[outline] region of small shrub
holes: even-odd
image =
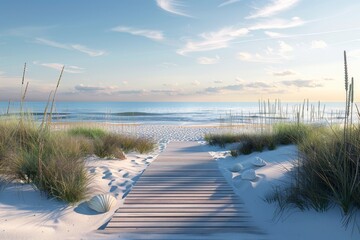
[[[268,150],[270,150],[271,151],[276,149],[277,147],[275,142],[274,141],[270,141],[272,142],[269,142],[268,146]]]
[[[75,136],[81,136],[92,139],[98,139],[106,136],[107,134],[103,129],[97,128],[92,128],[80,127],[76,127],[78,128],[73,128],[69,130],[68,131],[69,134]]]
[[[225,147],[226,144],[228,144],[236,142],[240,142],[241,140],[242,135],[229,133],[227,134],[206,134],[205,136],[205,140],[211,145],[218,145],[222,147]]]
[[[236,157],[239,156],[239,153],[237,149],[234,149],[230,151],[230,153],[232,157]]]
[[[253,142],[249,141],[244,141],[239,150],[240,152],[241,153],[245,155],[249,155],[250,154],[254,151],[254,147]]]
[[[292,144],[296,144],[304,140],[311,131],[313,127],[312,126],[299,123],[278,123],[273,126],[274,135],[275,141],[279,144],[285,145]]]

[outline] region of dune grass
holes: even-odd
[[[274,124],[272,133],[270,135],[271,141],[267,141],[269,134],[245,134],[236,136],[226,137],[226,143],[240,140],[242,142],[240,149],[241,153],[245,154],[255,151],[261,150],[263,145],[269,145],[269,143],[282,144],[296,144],[299,151],[298,161],[294,162],[294,167],[290,172],[291,176],[289,184],[275,187],[273,191],[266,197],[266,201],[277,203],[279,215],[285,210],[295,207],[301,210],[315,209],[317,211],[325,211],[335,206],[339,207],[342,211],[344,217],[343,222],[346,227],[352,221],[360,209],[360,123],[354,123],[352,118],[354,101],[354,82],[353,78],[349,82],[347,69],[346,52],[344,52],[345,72],[345,82],[346,100],[344,122],[341,126],[334,125],[325,127],[321,126],[304,125],[298,122],[290,124]],[[224,146],[223,136],[207,136],[207,141],[211,144],[220,142]],[[360,114],[358,110],[359,118]]]
[[[87,171],[85,157],[91,154],[96,154],[101,157],[110,157],[125,158],[123,151],[127,152],[132,151],[143,153],[153,150],[155,146],[155,142],[151,140],[126,136],[110,133],[98,128],[76,128],[65,131],[51,131],[51,119],[55,102],[55,98],[64,69],[63,67],[54,92],[50,93],[48,102],[43,114],[43,120],[41,123],[35,122],[31,114],[27,114],[23,107],[29,83],[24,89],[26,67],[25,63],[22,79],[21,91],[20,114],[13,116],[7,116],[0,120],[0,183],[6,183],[14,181],[20,181],[32,184],[38,189],[42,191],[50,197],[72,203],[78,202],[86,198],[89,192],[89,187],[91,180]]]
[[[143,153],[153,150],[155,146],[155,142],[151,140],[109,133],[101,129],[88,128],[77,128],[66,131],[51,131],[50,128],[40,128],[33,120],[20,120],[13,119],[0,121],[0,168],[0,175],[2,180],[9,181],[19,180],[32,184],[40,190],[46,193],[50,197],[54,197],[72,203],[77,202],[86,198],[88,193],[88,188],[90,181],[86,168],[85,157],[91,154],[95,154],[101,157],[112,157],[123,159],[125,158],[123,151],[127,152],[132,151]]]
[[[318,126],[295,123],[275,123],[272,128],[273,128],[272,132],[232,134],[209,134],[205,136],[205,140],[211,145],[218,145],[224,148],[226,144],[235,143],[240,143],[239,148],[231,150],[235,153],[236,150],[238,154],[242,154],[246,155],[255,152],[261,152],[266,149],[269,150],[274,150],[279,145],[297,144],[307,138],[308,134],[314,130],[323,128]]]
[[[342,210],[344,217],[343,222],[346,227],[360,209],[360,123],[353,123],[352,114],[354,102],[354,79],[349,84],[348,77],[346,53],[344,51],[345,83],[346,101],[344,123],[342,127],[334,126],[318,131],[312,131],[307,134],[307,137],[298,143],[298,148],[300,153],[299,160],[295,165],[295,169],[292,173],[291,183],[287,186],[282,188],[278,188],[266,198],[270,202],[277,202],[279,207],[280,211],[295,206],[302,210],[312,208],[318,211],[324,211],[334,206],[339,206]]]

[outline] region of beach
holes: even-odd
[[[323,213],[312,210],[301,211],[294,209],[278,215],[276,205],[267,203],[264,198],[274,187],[286,183],[289,179],[289,173],[298,155],[296,147],[292,145],[280,147],[273,151],[256,152],[245,156],[232,157],[229,150],[235,146],[228,146],[224,148],[206,145],[203,138],[205,133],[211,133],[240,132],[249,129],[244,127],[228,128],[223,128],[207,126],[148,126],[142,125],[116,126],[112,125],[108,128],[115,132],[154,138],[158,143],[156,150],[148,154],[128,153],[125,160],[103,159],[91,155],[87,159],[87,170],[92,180],[91,187],[91,195],[102,193],[108,193],[116,198],[116,203],[108,213],[99,214],[88,208],[85,201],[72,206],[56,200],[48,198],[29,184],[21,183],[13,183],[0,192],[0,239],[148,239],[216,239],[220,238],[235,239],[243,235],[219,234],[203,236],[197,235],[162,235],[102,234],[101,229],[111,218],[113,214],[123,203],[124,199],[146,168],[165,149],[168,142],[173,141],[198,141],[206,150],[218,165],[219,170],[236,193],[244,202],[246,210],[252,215],[255,224],[266,232],[264,239],[359,239],[360,235],[356,226],[350,225],[347,229],[342,226],[340,209],[335,208]],[[238,173],[234,173],[229,170],[233,165],[240,162],[247,169],[254,169],[256,173],[256,181],[242,180]],[[252,166],[251,162],[256,156],[266,160],[267,165],[261,168]],[[250,236],[245,239],[258,239],[257,236]]]

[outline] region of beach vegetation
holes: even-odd
[[[243,134],[233,135],[229,144],[232,140],[241,142],[239,151],[243,154],[248,154],[254,151],[261,151],[263,145],[267,146],[269,150],[278,145],[296,144],[298,149],[298,159],[293,164],[293,168],[289,170],[290,178],[289,182],[282,186],[278,186],[274,187],[273,191],[266,196],[266,200],[270,203],[277,203],[279,215],[285,210],[295,207],[301,210],[314,209],[321,212],[333,207],[339,207],[342,211],[344,217],[343,222],[346,227],[352,221],[360,209],[360,124],[353,121],[353,110],[355,105],[359,119],[360,115],[358,108],[354,103],[354,79],[348,80],[346,52],[344,52],[345,78],[345,100],[344,121],[342,125],[334,125],[304,124],[298,121],[291,123],[279,123],[273,124],[271,133],[263,133]],[[207,135],[207,142],[217,143],[222,137],[218,135]]]
[[[148,152],[154,149],[156,143],[149,139],[145,139],[111,133],[98,128],[75,128],[68,130],[54,130],[52,127],[52,113],[54,109],[55,102],[55,98],[64,69],[62,69],[54,91],[49,94],[48,101],[43,114],[43,120],[40,122],[34,120],[33,116],[24,110],[24,104],[29,83],[25,83],[26,64],[25,64],[22,78],[21,91],[20,114],[12,115],[8,114],[0,120],[0,183],[8,183],[13,181],[27,183],[31,184],[49,197],[58,199],[70,203],[78,202],[87,198],[91,181],[86,165],[86,157],[92,154],[97,154],[101,157],[109,156],[116,157],[124,156],[122,151],[134,151],[142,153]]]
[[[274,150],[279,145],[297,144],[307,138],[308,134],[316,129],[321,129],[324,127],[314,125],[294,123],[286,123],[277,123],[272,126],[272,131],[270,132],[251,133],[229,134],[207,134],[204,139],[211,145],[218,145],[225,148],[226,144],[236,143],[240,143],[238,151],[242,154],[247,155],[253,152],[261,152],[265,150]]]
[[[343,222],[346,227],[360,209],[360,127],[359,123],[353,123],[352,119],[353,111],[354,81],[348,79],[346,52],[344,52],[345,74],[345,86],[346,98],[344,122],[343,127],[336,126],[332,126],[324,130],[308,133],[307,138],[298,143],[298,148],[300,153],[299,158],[292,173],[291,183],[287,187],[275,189],[275,191],[267,197],[268,202],[278,202],[279,209],[282,210],[295,206],[302,210],[312,208],[318,211],[324,211],[333,206],[339,206],[342,211],[344,216]]]

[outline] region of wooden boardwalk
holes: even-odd
[[[242,201],[237,197],[220,172],[216,163],[207,152],[203,150],[202,146],[195,142],[171,142],[162,154],[147,168],[131,191],[126,197],[123,207],[117,210],[112,218],[105,228],[106,233],[161,233],[197,234],[230,233],[262,234],[260,230],[251,224],[249,215],[244,211]]]

